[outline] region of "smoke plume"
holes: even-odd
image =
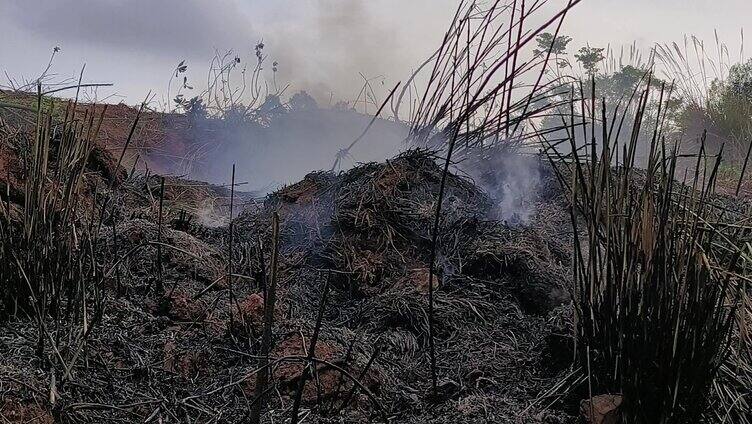
[[[494,203],[494,208],[491,213],[492,217],[505,222],[509,225],[527,225],[535,211],[535,202],[537,198],[537,192],[542,177],[540,160],[536,157],[517,153],[502,151],[494,151],[492,155],[485,155],[481,158],[470,158],[460,164],[460,169],[466,173],[487,193]]]

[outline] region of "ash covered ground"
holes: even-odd
[[[287,420],[314,328],[325,285],[329,285],[315,357],[318,361],[302,392],[302,412],[309,422],[354,422],[390,420],[394,422],[575,422],[577,401],[556,400],[556,386],[567,375],[572,358],[570,312],[566,305],[572,237],[562,191],[545,163],[525,157],[540,175],[540,181],[526,199],[531,214],[523,223],[500,218],[498,203],[461,172],[448,175],[435,282],[435,336],[440,399],[426,400],[431,387],[428,348],[428,301],[430,234],[442,171],[435,155],[413,149],[385,162],[362,164],[344,172],[316,172],[263,198],[238,191],[233,195],[235,218],[229,219],[230,189],[178,178],[165,179],[161,231],[159,223],[161,180],[159,176],[130,175],[107,153],[98,149],[86,178],[84,212],[108,198],[113,207],[103,214],[97,243],[102,268],[109,271],[104,287],[104,312],[87,338],[80,358],[65,375],[56,367],[55,402],[50,404],[51,370],[47,357],[67,357],[77,344],[73,341],[60,344],[62,351],[36,355],[36,326],[27,319],[9,319],[0,338],[5,418],[42,422],[246,422],[254,397],[270,269],[273,214],[279,213],[279,259],[273,334],[271,385],[265,422]],[[10,208],[17,211],[23,202],[19,171],[11,166]],[[5,157],[14,164],[16,152],[6,146]],[[159,239],[164,246],[144,244]],[[233,278],[225,278],[231,262]]]

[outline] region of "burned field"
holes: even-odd
[[[752,145],[733,144],[735,156],[724,158],[725,145],[703,131],[687,148],[675,129],[696,110],[677,115],[672,83],[655,79],[651,67],[598,76],[599,49],[583,48],[577,58],[588,68],[588,81],[559,73],[568,37],[558,37],[565,16],[578,0],[539,17],[544,1],[537,6],[461,3],[437,51],[402,85],[397,82],[372,116],[345,108],[320,109],[304,91],[283,105],[280,89],[261,102],[263,43],[256,44],[250,102],[235,99],[229,77],[241,59],[216,54],[205,93],[190,100],[175,98],[183,112],[91,104],[52,95],[83,86],[46,87],[41,77],[27,90],[0,90],[0,418],[6,422],[299,423],[303,422],[664,424],[752,422],[752,295],[752,206],[747,175]],[[287,171],[258,157],[243,162],[250,151],[282,152],[299,142],[286,137],[313,138],[343,124],[346,144],[332,155],[333,166],[263,194],[243,191],[249,163],[264,164],[278,176]],[[400,153],[385,160],[342,167],[371,129],[370,140],[382,133],[400,142]],[[617,100],[598,85],[624,79],[633,78]],[[328,145],[318,138],[295,153],[311,155]],[[528,61],[522,49],[534,39],[540,47]],[[420,92],[414,79],[421,68],[425,71]],[[184,175],[198,163],[194,179]],[[398,113],[404,99],[410,112]],[[181,61],[174,78],[186,70]],[[393,117],[382,118],[389,104]]]
[[[437,153],[415,148],[384,162],[363,164],[342,172],[315,172],[264,197],[186,179],[130,172],[95,139],[97,118],[73,119],[70,104],[63,121],[43,120],[39,131],[3,119],[3,212],[2,277],[9,290],[4,294],[1,344],[2,416],[13,422],[271,422],[292,419],[311,422],[527,422],[555,423],[602,422],[641,410],[641,405],[673,395],[699,406],[694,412],[660,405],[658,413],[699,414],[708,423],[731,416],[740,423],[749,418],[745,392],[749,386],[748,294],[744,291],[745,255],[734,248],[749,245],[748,198],[711,194],[712,187],[672,183],[675,172],[604,166],[605,161],[581,162],[503,151],[496,153],[532,169],[536,179],[514,219],[499,209],[509,207],[479,185],[512,183],[513,171],[492,173],[463,151],[459,165],[446,172]],[[626,256],[651,279],[675,267],[697,271],[681,280],[645,288],[621,263]],[[647,354],[659,359],[666,339],[681,347],[663,363],[640,362]],[[700,257],[690,249],[684,263],[666,259],[688,249],[678,243],[693,239],[704,248]],[[625,298],[639,299],[654,316],[634,319]],[[655,346],[656,351],[614,348],[631,336],[635,346]],[[679,378],[699,361],[706,361],[705,372]],[[612,377],[612,361],[635,361]],[[662,390],[667,381],[681,381],[680,391]],[[691,239],[680,236],[688,222],[695,222]],[[593,204],[610,209],[606,222]],[[35,123],[24,110],[11,116]],[[441,213],[437,214],[438,192],[444,192]],[[643,399],[640,387],[657,388]],[[659,314],[676,311],[668,321]],[[734,271],[712,274],[723,266]]]
[[[85,128],[59,128],[60,139],[47,127],[32,145],[47,156],[48,181],[37,186],[39,195],[32,199],[34,161],[22,148],[29,134],[5,120],[3,208],[3,279],[38,288],[13,287],[4,300],[2,344],[3,417],[14,422],[247,422],[257,416],[264,422],[284,421],[293,416],[307,422],[515,422],[576,423],[598,410],[588,422],[609,422],[626,386],[613,386],[602,367],[607,361],[608,334],[597,322],[625,325],[603,297],[587,298],[587,285],[612,284],[588,273],[580,256],[599,243],[586,228],[602,222],[598,215],[588,216],[588,193],[608,193],[595,184],[634,185],[635,197],[652,177],[635,168],[628,184],[617,167],[605,181],[597,162],[572,168],[543,157],[505,152],[512,160],[533,168],[538,181],[524,199],[525,219],[501,219],[502,204],[478,185],[492,177],[501,185],[511,172],[495,173],[468,159],[469,165],[444,173],[436,153],[415,148],[385,162],[364,164],[343,172],[315,172],[264,197],[185,179],[130,173],[97,142],[88,143]],[[744,392],[751,378],[744,320],[730,326],[722,312],[715,336],[731,335],[732,349],[719,362],[706,393],[711,410],[746,419]],[[706,203],[726,217],[726,225],[743,227],[750,200],[714,194]],[[437,195],[443,183],[444,197],[435,252],[431,235],[436,216]],[[434,338],[436,386],[432,384],[430,337]],[[599,320],[586,321],[583,307],[597,308]],[[33,300],[45,295],[47,311],[40,315]],[[718,232],[728,242],[738,233]],[[594,394],[593,409],[584,401]],[[620,290],[630,293],[627,279]],[[571,183],[586,188],[574,192]],[[75,156],[77,147],[88,154]]]
[[[435,328],[440,398],[436,404],[422,400],[431,387],[427,351],[430,231],[441,170],[433,155],[413,150],[384,163],[363,165],[341,174],[315,173],[256,202],[239,194],[235,200],[245,209],[230,224],[208,226],[194,213],[195,203],[211,196],[210,186],[199,195],[186,196],[184,187],[198,184],[171,178],[165,182],[160,220],[160,178],[130,178],[108,193],[99,187],[98,198],[111,196],[114,207],[102,217],[96,256],[111,273],[104,281],[101,318],[80,349],[81,359],[67,377],[58,376],[55,407],[48,409],[50,382],[45,363],[35,353],[37,334],[32,321],[12,320],[3,336],[3,376],[14,396],[6,401],[7,414],[22,406],[63,422],[139,421],[157,415],[179,421],[246,421],[254,397],[265,318],[265,294],[273,247],[279,249],[274,320],[269,417],[285,418],[296,393],[320,309],[322,314],[315,352],[316,364],[302,391],[302,410],[323,421],[359,421],[387,417],[403,422],[533,419],[541,407],[532,401],[553,384],[572,359],[570,311],[564,304],[571,245],[561,190],[550,173],[536,201],[536,216],[526,225],[509,226],[489,218],[496,205],[465,176],[451,175],[448,180],[442,239],[436,281]],[[565,421],[573,411],[560,410],[538,416]],[[213,195],[226,200],[217,213],[227,213],[228,189],[217,188]],[[64,343],[59,354],[68,359],[77,346]],[[272,226],[275,212],[279,217],[279,234],[275,242]],[[159,239],[166,246],[142,245]],[[233,278],[224,278],[230,265]]]

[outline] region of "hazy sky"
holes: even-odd
[[[86,63],[85,79],[90,82],[113,82],[116,88],[102,90],[99,95],[117,94],[128,103],[138,103],[150,89],[164,94],[172,70],[181,59],[189,65],[189,77],[197,87],[205,81],[208,62],[216,50],[234,49],[246,60],[252,60],[253,45],[263,38],[269,58],[280,62],[278,80],[292,83],[292,89],[306,89],[320,98],[331,92],[335,99],[352,99],[362,83],[359,71],[371,78],[383,74],[386,85],[405,78],[437,45],[456,6],[456,0],[102,0],[0,0],[0,70],[15,78],[37,76],[45,66],[53,47],[61,47],[52,69],[62,78],[76,75]],[[695,34],[713,45],[713,30],[717,28],[721,40],[728,44],[734,59],[738,56],[742,29],[752,16],[752,0],[584,0],[568,15],[563,32],[573,37],[570,52],[585,44],[621,46],[635,42],[646,49],[656,42],[680,41],[684,34]],[[551,0],[554,5],[563,5],[566,0]]]

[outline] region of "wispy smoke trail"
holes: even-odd
[[[503,221],[510,225],[527,225],[535,212],[534,203],[542,177],[539,160],[535,157],[512,152],[497,152],[482,158],[470,159],[460,165],[461,169],[473,178],[478,185],[489,195],[494,202],[494,208],[491,213],[492,217]]]

